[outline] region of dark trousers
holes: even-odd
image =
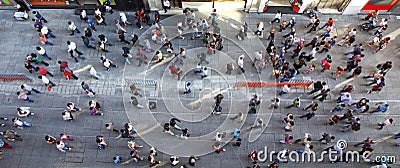
[[[270,23],[274,23],[274,22],[278,21],[278,23],[280,23],[280,19],[276,18],[275,19],[270,22]]]
[[[302,118],[306,117],[307,119],[308,120],[312,118],[315,114],[313,113],[307,113],[299,117]]]

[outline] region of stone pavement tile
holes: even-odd
[[[112,109],[114,111],[122,111],[124,110],[124,106],[122,100],[121,102],[122,98],[123,97],[116,97],[115,95],[114,99],[105,101],[103,104],[104,110],[110,110]]]
[[[67,154],[66,152],[65,161],[66,162],[70,162],[79,163],[83,163],[83,155],[85,154],[81,153],[68,152]]]

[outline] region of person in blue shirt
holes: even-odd
[[[235,138],[239,137],[240,133],[240,130],[237,128],[235,128],[233,132],[233,134],[234,138]]]
[[[376,110],[371,111],[370,113],[383,112],[387,112],[385,111],[389,110],[389,104],[385,101],[383,102],[378,102],[374,105],[378,105]]]

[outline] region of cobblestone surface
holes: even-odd
[[[36,103],[20,102],[15,94],[22,82],[0,82],[0,101],[1,115],[10,118],[16,117],[16,107],[29,105],[36,116],[24,120],[34,123],[32,127],[17,131],[25,140],[21,142],[10,142],[14,149],[4,149],[3,159],[1,165],[8,167],[113,167],[112,156],[119,155],[127,161],[129,152],[125,139],[116,139],[117,133],[107,131],[104,127],[105,123],[114,122],[116,129],[122,128],[125,122],[133,122],[141,137],[136,136],[135,142],[144,146],[140,154],[146,158],[151,145],[161,150],[157,158],[165,162],[159,167],[169,167],[168,161],[171,154],[182,156],[181,161],[186,164],[188,154],[202,155],[197,167],[245,167],[253,165],[247,155],[250,150],[263,150],[265,145],[270,150],[278,151],[284,149],[294,150],[305,148],[300,145],[282,145],[277,141],[282,140],[284,133],[282,119],[289,111],[297,117],[305,113],[301,109],[284,109],[295,96],[303,97],[302,107],[311,101],[302,88],[293,89],[289,94],[282,96],[282,107],[273,111],[268,110],[267,107],[279,88],[230,88],[225,92],[222,107],[228,112],[218,116],[208,114],[213,98],[207,98],[203,95],[215,95],[215,90],[223,90],[237,81],[274,81],[270,78],[271,66],[258,75],[252,63],[254,52],[265,49],[267,42],[266,38],[258,39],[249,30],[249,38],[243,41],[236,40],[235,36],[241,23],[245,20],[253,31],[259,21],[269,22],[275,14],[250,14],[239,12],[222,13],[218,21],[224,37],[224,48],[221,53],[210,57],[212,71],[207,79],[201,80],[196,76],[190,74],[189,69],[195,66],[197,53],[207,49],[199,47],[199,40],[176,40],[176,20],[183,20],[182,14],[163,20],[176,52],[181,47],[188,48],[188,58],[182,67],[187,74],[181,81],[172,78],[167,67],[171,62],[166,61],[159,65],[151,64],[147,66],[137,67],[136,62],[126,66],[121,56],[123,43],[118,41],[112,21],[119,18],[118,13],[106,14],[107,26],[95,26],[98,30],[94,34],[104,33],[113,45],[107,49],[111,51],[106,54],[98,51],[84,48],[79,34],[70,37],[67,31],[67,22],[72,20],[82,32],[86,24],[79,20],[78,16],[73,15],[74,10],[39,10],[50,21],[46,25],[53,30],[57,37],[48,39],[56,44],[52,46],[44,46],[50,57],[54,58],[48,68],[54,75],[53,81],[58,85],[48,92],[37,78],[37,74],[28,74],[22,64],[27,53],[35,52],[35,46],[40,44],[31,21],[21,22],[15,21],[11,18],[13,10],[0,10],[0,39],[11,39],[1,43],[0,58],[0,73],[25,73],[34,80],[29,84],[44,92],[30,96]],[[358,115],[362,121],[362,130],[355,133],[340,133],[341,125],[335,126],[322,125],[332,114],[328,112],[333,106],[339,90],[335,90],[328,101],[322,103],[317,115],[308,122],[296,118],[296,125],[292,134],[295,139],[303,137],[305,132],[312,132],[314,140],[326,131],[349,143],[349,150],[360,150],[352,145],[369,136],[376,140],[399,132],[397,123],[399,104],[397,95],[400,91],[397,86],[398,79],[398,40],[396,31],[399,25],[395,17],[388,14],[389,28],[385,34],[393,33],[393,39],[387,49],[376,54],[371,54],[374,49],[365,45],[366,58],[362,63],[365,74],[373,69],[377,63],[390,59],[396,64],[386,77],[386,86],[381,93],[368,95],[372,102],[387,100],[392,108],[386,113]],[[151,79],[160,84],[156,89],[149,87],[142,88],[144,96],[138,99],[141,104],[147,106],[148,101],[157,101],[157,109],[135,109],[129,102],[130,95],[128,86],[124,81],[127,77],[135,79]],[[211,145],[216,131],[231,131],[234,127],[242,128],[243,145],[238,148],[226,143],[225,147],[227,151],[219,154],[213,153]],[[179,124],[190,129],[191,139],[186,141],[163,134],[161,126],[173,116],[179,116],[186,119]],[[93,80],[87,71],[78,74],[79,80],[65,80],[58,70],[57,60],[68,60],[73,71],[92,64],[101,76],[100,80]],[[240,125],[226,119],[239,111],[247,112],[247,103],[253,93],[259,94],[264,105],[258,115],[249,115]],[[348,29],[361,23],[362,16],[319,16],[322,24],[330,17],[335,17],[335,31],[340,37]],[[74,147],[72,151],[65,154],[58,151],[55,146],[46,144],[43,139],[46,134],[50,134],[58,138],[58,134],[65,131],[75,139],[67,143]],[[79,85],[83,79],[98,93],[93,99],[101,103],[104,116],[90,116],[88,110],[88,101],[92,99],[85,94]],[[343,163],[331,164],[327,161],[319,163],[281,163],[281,167],[305,166],[310,167],[368,167],[373,165],[364,162],[348,164]],[[224,69],[227,61],[235,62],[240,54],[246,55],[245,65],[246,75],[224,75]],[[374,145],[374,154],[394,155],[399,159],[397,140],[390,139]],[[84,111],[75,113],[75,122],[62,122],[61,113],[69,101],[75,102]],[[68,56],[66,41],[71,40],[77,43],[78,48],[84,52],[87,59],[76,63]],[[302,29],[309,21],[306,17],[295,15],[284,15],[285,19],[296,16],[298,23],[296,27],[299,36],[308,40],[313,36]],[[334,47],[329,53],[335,58],[332,67],[345,64],[346,59],[342,54],[351,50],[351,48]],[[363,79],[358,78],[351,82],[356,85],[356,89],[352,94],[354,101],[364,96],[369,87]],[[313,80],[325,80],[332,89],[344,80],[332,80],[328,72],[321,73],[318,66],[312,76]],[[98,58],[102,55],[109,57],[119,66],[109,72],[104,70]],[[263,121],[270,121],[264,130],[249,131],[248,127],[254,123],[257,117],[265,117]],[[380,131],[375,129],[377,122],[381,122],[386,117],[395,117],[395,124]],[[193,81],[193,94],[186,96],[180,94],[185,80]],[[103,135],[109,146],[104,150],[97,150],[95,140],[96,135]],[[145,25],[145,29],[140,30],[132,26],[127,27],[128,34],[135,33],[141,35],[141,41],[151,29]],[[358,32],[357,41],[361,43],[372,39],[369,32]],[[315,151],[319,152],[330,146],[313,142]],[[126,167],[131,166],[146,167],[148,163],[144,161],[120,166]],[[14,128],[8,120],[2,130]],[[281,40],[285,32],[276,34],[278,45]],[[208,13],[196,13],[196,18],[207,17]],[[271,25],[266,24],[264,35],[268,34]],[[133,13],[127,12],[128,19],[133,22]],[[324,55],[318,53],[316,65]],[[228,135],[223,141],[228,143],[232,136]],[[152,44],[154,49],[159,49],[161,45]],[[202,98],[201,105],[193,103]],[[146,57],[151,58],[154,53],[148,53]],[[260,163],[265,167],[270,162]],[[322,30],[315,34],[323,34]],[[303,79],[300,74],[297,79]],[[309,52],[309,48],[304,51]]]

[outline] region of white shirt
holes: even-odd
[[[120,13],[120,17],[122,22],[126,22],[127,21],[127,17],[126,17],[125,13]]]
[[[74,110],[75,104],[71,102],[70,101],[71,104],[67,106],[67,109],[70,110]]]
[[[50,80],[45,76],[42,76],[42,82],[46,84],[49,84]]]
[[[22,110],[20,111],[22,112],[18,111],[18,116],[21,117],[27,117],[30,113],[30,107],[18,107]]]
[[[310,144],[306,144],[305,147],[304,152],[306,153],[310,153],[311,151],[310,147],[311,145]]]
[[[60,141],[60,144],[56,144],[57,149],[63,152],[65,152],[65,150],[63,149],[65,146],[64,142],[62,141]]]
[[[23,84],[23,85],[27,91],[32,91],[32,87],[26,84]]]
[[[241,56],[240,56],[237,63],[239,67],[243,68],[244,64],[244,57],[243,55]],[[243,59],[241,59],[242,57]]]
[[[96,11],[95,9],[95,15],[97,15],[101,16],[101,12],[98,8]]]
[[[208,70],[207,69],[203,69],[202,71],[203,75],[207,76],[208,74]]]
[[[264,28],[264,26],[262,22],[260,22],[258,28],[257,26],[257,30],[262,31]]]
[[[89,71],[89,72],[92,76],[96,76],[97,72],[92,66]]]
[[[349,37],[350,36],[356,35],[356,31],[351,30],[349,33]]]
[[[73,23],[72,21],[70,25],[68,25],[68,29],[71,30],[75,30],[76,28],[75,23],[74,25],[74,21]]]
[[[261,59],[262,61],[262,54],[259,52],[255,52],[254,55],[255,55],[255,59],[260,61]]]
[[[388,118],[382,123],[386,125],[391,125],[391,122],[389,120],[391,119]]]
[[[281,13],[277,13],[275,16],[275,18],[281,19],[282,15]]]
[[[109,68],[111,64],[110,63],[109,61],[106,61],[102,64],[106,67]]]
[[[314,57],[317,52],[317,51],[314,47],[313,50],[308,54]]]
[[[44,36],[45,35],[48,33],[48,27],[47,26],[43,26],[41,30],[41,32]]]
[[[387,20],[386,22],[385,19],[382,18],[382,20],[379,25],[382,26],[386,25],[387,24]]]
[[[69,112],[65,112],[65,115],[63,115],[63,119],[66,120],[72,119],[71,118],[71,113]]]
[[[81,13],[82,18],[86,18],[87,16],[87,15],[85,10],[82,10]]]
[[[23,122],[22,121],[17,119],[14,123],[15,125],[19,126],[23,126]]]
[[[216,141],[221,142],[222,140],[222,136],[217,136],[221,133],[217,132],[217,135],[215,137]]]
[[[189,16],[189,19],[194,20],[195,18],[195,13],[191,13]]]
[[[170,7],[170,2],[168,0],[164,0],[163,3],[164,6],[169,7]]]
[[[69,46],[68,44],[68,52],[72,51],[76,49],[76,43],[72,42],[71,41]]]
[[[43,47],[40,47],[40,50],[36,51],[41,55],[45,54],[45,51]]]
[[[101,16],[100,19],[96,21],[99,23],[99,24],[103,22],[103,18]]]
[[[284,85],[282,90],[284,91],[282,92],[289,92],[290,91],[290,87],[289,89],[288,85]]]

